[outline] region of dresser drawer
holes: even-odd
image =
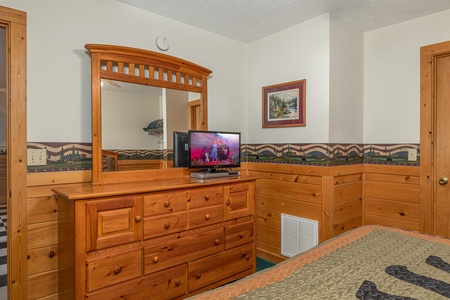
[[[156,299],[160,300],[169,299],[173,299],[186,294],[187,287],[186,270],[186,263],[172,268],[168,270],[160,271],[144,277],[115,285],[114,287],[110,287],[87,294],[87,299],[92,300],[142,299]]]
[[[142,250],[137,250],[135,251],[118,255],[95,261],[87,262],[87,290],[88,292],[92,291],[138,277],[142,275]]]
[[[212,187],[210,188],[205,188],[190,190],[188,193],[189,204],[189,208],[194,208],[212,205],[219,204],[223,204],[223,187]]]
[[[254,268],[255,262],[254,245],[251,244],[216,254],[188,263],[188,282],[189,292],[191,292],[211,284],[220,280]]]
[[[187,211],[183,211],[181,212],[176,212],[168,214],[163,215],[159,215],[155,217],[148,217],[144,218],[144,239],[152,238],[177,232],[187,230],[188,228]]]
[[[212,254],[223,251],[224,247],[224,234],[223,227],[215,226],[215,228],[208,227],[197,230],[192,230],[177,234],[149,240],[144,242],[144,273],[146,274],[200,258]]]
[[[194,209],[189,209],[189,227],[190,229],[194,228],[208,225],[220,222],[223,222],[224,216],[223,204],[218,205],[210,206]]]
[[[109,198],[102,200],[98,200],[88,201],[86,206],[87,210],[87,250],[91,251],[133,242],[138,241],[142,239],[142,197],[134,197],[131,196],[127,197]]]
[[[254,221],[247,221],[249,222],[238,223],[225,226],[225,249],[230,249],[242,245],[253,242],[255,238],[254,237]]]
[[[187,191],[177,191],[179,192],[161,193],[150,194],[144,196],[144,216],[149,216],[166,213],[181,211],[187,209]]]

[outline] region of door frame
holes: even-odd
[[[26,114],[27,78],[26,25],[26,13],[18,10],[0,6],[0,26],[6,28],[6,36],[7,56],[6,60],[7,84],[7,135],[7,216],[7,267],[8,289],[8,299],[28,299],[28,283],[27,253],[28,249],[27,232],[28,215],[27,208],[27,120]]]
[[[420,230],[426,233],[434,234],[434,200],[435,190],[434,186],[435,182],[435,171],[433,167],[436,148],[434,146],[436,127],[436,107],[435,86],[436,70],[435,66],[437,57],[450,54],[450,41],[426,46],[420,48],[420,54]]]

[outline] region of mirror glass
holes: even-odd
[[[186,131],[190,129],[200,129],[195,126],[196,113],[199,109],[201,95],[197,93],[112,80],[101,78],[101,115],[102,137],[102,151],[113,156],[104,155],[108,160],[102,170],[106,172],[126,170],[168,168],[171,164],[171,156],[173,145],[173,131]],[[165,164],[160,162],[166,160]]]

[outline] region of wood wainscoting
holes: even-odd
[[[311,166],[280,164],[254,163],[247,163],[249,174],[261,177],[256,182],[256,206],[257,256],[275,262],[279,262],[287,258],[281,255],[281,214],[286,214],[308,219],[319,221],[319,243],[348,230],[362,225],[363,169],[363,165],[338,166],[334,167]]]
[[[91,182],[91,171],[74,171],[72,172],[59,172],[37,173],[27,175],[28,187],[27,191],[28,213],[28,299],[58,300],[58,259],[59,255],[58,248],[58,206],[57,199],[51,189],[59,185],[65,185],[70,184],[79,185],[83,182]]]
[[[319,243],[358,226],[369,224],[378,224],[420,231],[419,166],[396,166],[363,164],[357,165],[324,167],[280,164],[248,163],[246,166],[250,174],[261,177],[256,183],[257,249],[257,255],[273,262],[279,262],[287,258],[281,255],[281,214],[287,214],[308,219],[319,221]]]
[[[420,167],[416,166],[398,166],[376,165],[366,164],[364,168],[364,225],[375,224],[402,228],[403,229],[421,231],[420,216]]]

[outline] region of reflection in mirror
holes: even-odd
[[[198,106],[200,94],[186,91],[162,88],[106,79],[101,79],[102,133],[102,150],[105,158],[103,172],[128,170],[170,168],[173,145],[173,131],[186,131],[190,129],[198,129]]]

